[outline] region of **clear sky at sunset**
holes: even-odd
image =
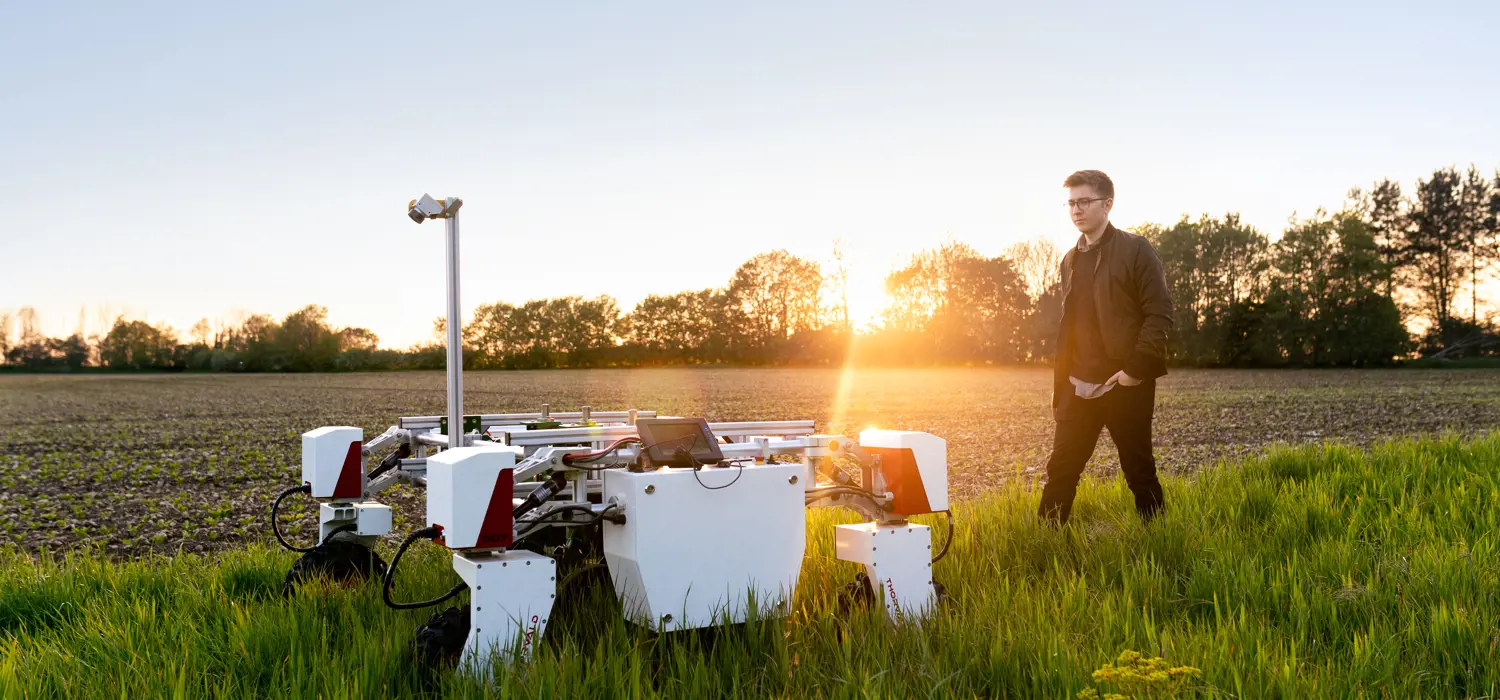
[[[407,201],[426,192],[463,197],[464,306],[551,296],[611,294],[626,308],[645,295],[722,285],[741,261],[775,247],[823,262],[839,237],[849,249],[856,317],[878,313],[882,277],[909,254],[954,238],[992,255],[1027,237],[1073,240],[1060,181],[1076,168],[1103,168],[1119,188],[1114,220],[1122,226],[1232,210],[1274,237],[1290,214],[1339,205],[1348,189],[1388,175],[1407,184],[1443,165],[1500,167],[1500,63],[1495,59],[1500,3],[1490,2],[1259,2],[303,3],[3,3],[0,32],[0,311],[35,306],[47,334],[62,335],[118,312],[179,328],[245,311],[283,315],[309,302],[327,305],[333,324],[369,327],[390,347],[424,340],[444,307],[441,223],[414,225],[404,214]]]

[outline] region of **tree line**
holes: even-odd
[[[1377,366],[1416,356],[1447,358],[1500,356],[1500,334],[1493,320],[1481,317],[1482,295],[1500,260],[1500,170],[1489,178],[1472,166],[1466,171],[1446,167],[1418,180],[1410,194],[1388,178],[1352,191],[1340,210],[1291,219],[1275,241],[1231,214],[1140,226],[1133,231],[1150,239],[1162,260],[1177,315],[1168,351],[1171,365],[1259,367]],[[837,246],[832,264],[823,265],[777,250],[754,256],[738,267],[722,287],[649,296],[625,312],[612,297],[567,297],[479,305],[463,329],[465,366],[478,369],[726,364],[992,365],[1050,361],[1062,310],[1059,249],[1043,238],[1015,245],[993,258],[957,241],[918,253],[885,277],[889,306],[872,326],[856,330],[848,312],[848,261]],[[435,322],[434,342],[404,350],[382,349],[371,330],[330,326],[325,308],[311,304],[279,320],[263,314],[216,326],[200,320],[184,340],[169,327],[119,317],[104,335],[45,338],[32,309],[0,314],[0,354],[6,367],[36,370],[100,367],[132,370],[269,371],[358,371],[443,368],[442,320]]]
[[[310,304],[279,321],[266,314],[253,314],[238,322],[211,326],[206,318],[193,326],[186,341],[171,327],[118,317],[106,334],[85,336],[81,330],[65,338],[47,338],[38,332],[35,311],[25,307],[17,314],[0,313],[0,350],[8,367],[35,371],[72,370],[94,367],[123,370],[178,370],[266,372],[354,371],[444,368],[444,352],[441,346],[396,350],[378,348],[378,337],[367,329],[355,327],[335,329],[328,323],[326,308]],[[18,337],[11,334],[13,324],[20,326]]]

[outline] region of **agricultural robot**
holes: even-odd
[[[430,661],[457,660],[476,671],[529,658],[570,584],[586,573],[606,574],[627,620],[663,634],[744,621],[748,615],[787,615],[805,555],[807,508],[839,505],[861,514],[868,522],[835,526],[836,557],[862,566],[843,598],[878,608],[892,619],[919,621],[935,611],[944,593],[932,573],[948,544],[935,551],[931,528],[907,520],[918,514],[948,513],[946,442],[927,433],[870,429],[854,437],[816,433],[813,420],[716,422],[639,410],[557,412],[544,403],[538,412],[466,415],[462,412],[458,213],[463,201],[424,196],[408,206],[412,220],[444,219],[447,233],[447,416],[405,417],[371,440],[358,427],[321,427],[302,434],[302,485],[281,492],[271,509],[272,529],[283,546],[304,553],[288,576],[288,587],[310,574],[338,575],[372,571],[383,578],[382,597],[392,608],[407,609],[439,605],[468,589],[470,603],[435,614],[417,632],[418,653]],[[423,538],[448,548],[460,583],[436,599],[409,603],[393,599],[400,564],[409,547]],[[392,508],[374,497],[400,482],[425,489],[425,526],[406,536],[387,568],[374,547],[392,528]],[[284,538],[276,522],[283,500],[303,493],[319,502],[317,544],[298,548]]]

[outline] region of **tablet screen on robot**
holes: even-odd
[[[699,418],[642,418],[636,424],[647,458],[654,465],[687,468],[715,464],[723,460],[723,455],[705,419]]]

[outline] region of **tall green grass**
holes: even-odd
[[[920,626],[893,626],[869,613],[838,620],[835,595],[855,569],[832,558],[832,526],[842,514],[819,510],[810,520],[808,555],[794,616],[701,635],[652,636],[623,623],[605,595],[570,616],[555,614],[547,640],[532,663],[498,673],[491,683],[418,669],[409,650],[413,631],[427,613],[388,611],[373,588],[306,590],[287,600],[277,590],[292,556],[266,547],[212,557],[188,556],[113,564],[88,553],[53,559],[0,554],[0,697],[362,698],[407,696],[480,697],[1072,697],[1092,684],[1091,673],[1129,648],[1203,670],[1195,692],[1214,697],[1475,697],[1495,694],[1500,685],[1500,572],[1496,542],[1500,511],[1500,433],[1466,442],[1453,437],[1382,444],[1367,452],[1339,446],[1277,449],[1265,457],[1204,470],[1197,478],[1167,482],[1169,511],[1149,527],[1137,522],[1122,482],[1085,483],[1070,526],[1058,532],[1035,520],[1036,492],[1024,483],[1005,483],[989,498],[958,506],[956,542],[936,571],[952,596],[946,612]],[[403,565],[404,596],[437,595],[454,581],[442,552],[428,545]]]

